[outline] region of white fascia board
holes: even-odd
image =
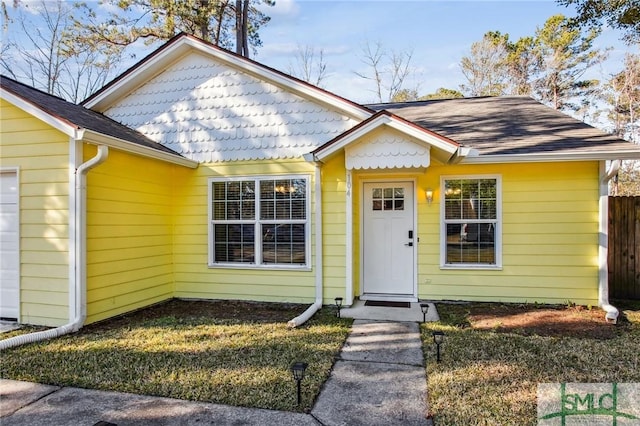
[[[95,98],[84,104],[88,108],[103,112],[123,94],[129,93],[149,79],[162,72],[168,65],[177,61],[184,55],[192,51],[196,51],[217,59],[233,67],[267,80],[278,86],[285,87],[293,92],[316,100],[325,104],[329,104],[336,109],[356,119],[364,120],[370,117],[373,113],[364,108],[310,85],[300,83],[284,75],[249,60],[236,56],[187,36],[185,36],[167,49],[157,54],[141,65],[130,74],[114,84]]]
[[[74,125],[66,120],[57,117],[47,112],[30,102],[4,89],[0,89],[0,97],[18,108],[40,120],[53,127],[68,136],[74,139],[81,139],[83,130]]]
[[[164,71],[167,66],[178,59],[190,50],[189,46],[184,43],[185,39],[182,39],[173,46],[153,56],[148,60],[137,67],[132,72],[110,86],[97,96],[89,101],[81,104],[87,108],[103,112],[112,104],[121,97],[129,93],[154,76]]]
[[[168,153],[120,139],[111,137],[100,133],[89,130],[85,130],[83,140],[88,143],[101,144],[133,154],[155,159],[194,169],[198,167],[198,162],[182,157]]]
[[[488,155],[470,156],[463,159],[460,163],[465,164],[480,164],[503,163],[549,162],[580,161],[595,161],[620,159],[625,160],[640,159],[640,152],[605,151],[597,153],[573,153],[569,154],[565,153],[526,154],[500,155]]]

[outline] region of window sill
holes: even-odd
[[[450,265],[441,265],[440,268],[442,270],[484,270],[499,271],[503,270],[502,265],[485,265],[463,264]]]
[[[313,269],[307,265],[293,265],[289,266],[285,265],[265,265],[243,264],[221,264],[208,264],[208,269],[232,269],[237,270],[241,269],[246,270],[271,271],[290,271],[309,272]]]

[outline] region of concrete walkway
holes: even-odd
[[[429,307],[426,315],[423,314],[419,303],[410,303],[410,308],[397,308],[370,306],[366,306],[365,301],[355,299],[352,306],[341,309],[341,316],[344,318],[349,318],[365,320],[394,321],[392,322],[422,322],[424,318],[426,322],[439,321],[439,316],[434,303],[427,303]]]
[[[54,425],[62,426],[99,425],[256,425],[300,426],[313,425],[427,425],[426,378],[418,324],[411,322],[356,320],[328,380],[325,384],[310,414],[296,413],[228,406],[122,393],[53,386],[9,380],[0,380],[0,422],[1,426]]]
[[[312,411],[312,415],[324,425],[427,425],[426,386],[426,376],[418,323],[406,322],[383,322],[364,320],[356,320],[336,363]]]

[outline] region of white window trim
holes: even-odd
[[[311,182],[310,175],[306,174],[288,174],[284,175],[248,175],[228,177],[210,177],[207,181],[208,241],[208,267],[212,269],[233,269],[288,270],[299,270],[307,271],[311,270]],[[281,179],[304,179],[306,182],[306,198],[305,202],[306,216],[306,220],[291,220],[286,222],[291,223],[305,223],[305,265],[242,263],[231,263],[215,262],[214,257],[212,195],[212,182],[255,181],[257,188],[261,180],[279,180]],[[255,259],[262,259],[262,250],[261,239],[256,238],[255,245]],[[239,219],[238,223],[255,223],[260,221],[258,219],[248,220]],[[255,199],[256,216],[260,210],[260,199]],[[264,221],[264,223],[272,222],[274,221]]]
[[[473,175],[446,175],[440,177],[440,192],[441,196],[440,209],[440,269],[455,270],[502,270],[502,231],[503,227],[502,210],[502,176],[493,174],[485,175],[475,174]],[[472,180],[483,179],[496,179],[496,207],[495,246],[495,257],[496,261],[495,265],[466,263],[446,264],[447,236],[445,216],[445,181],[450,180],[459,180],[466,179]]]

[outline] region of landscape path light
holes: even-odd
[[[343,300],[343,298],[341,297],[337,297],[334,299],[337,310],[336,315],[339,319],[341,317],[340,312]]]
[[[435,331],[431,334],[433,334],[433,339],[436,346],[436,354],[437,354],[436,358],[437,362],[441,362],[440,353],[440,345],[443,343],[445,334],[441,331]]]
[[[291,370],[293,377],[297,384],[297,404],[300,405],[301,403],[301,382],[304,377],[306,368],[308,367],[308,364],[303,362],[296,362],[291,365]]]
[[[420,307],[423,314],[423,322],[426,322],[426,316],[428,312],[429,308],[429,305],[426,303],[420,303]]]

